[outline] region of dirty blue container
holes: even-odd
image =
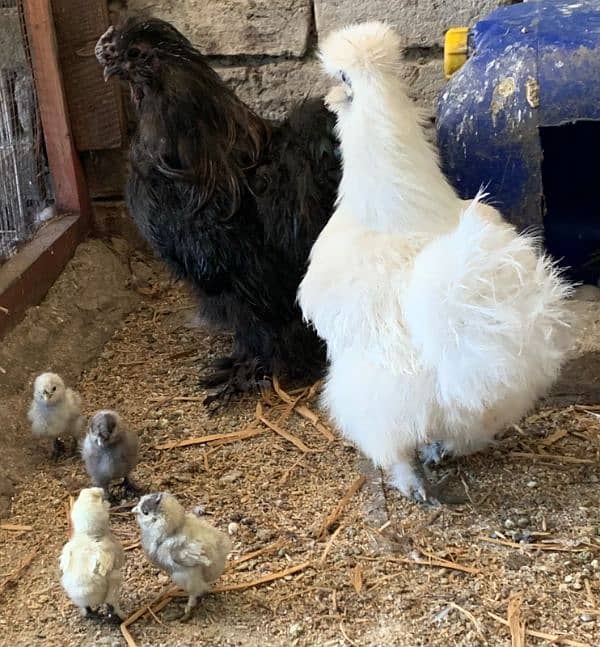
[[[492,201],[508,219],[521,229],[535,227],[544,230],[547,249],[571,268],[575,278],[596,283],[600,272],[600,235],[600,0],[536,0],[497,9],[469,29],[450,30],[446,38],[445,58],[449,79],[438,104],[437,133],[443,170],[463,198],[473,197],[482,185],[486,187]]]

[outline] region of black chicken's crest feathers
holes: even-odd
[[[270,136],[270,126],[239,99],[210,66],[200,52],[176,29],[162,20],[130,18],[116,34],[115,40],[121,56],[127,58],[127,53],[135,49],[136,59],[127,61],[122,76],[130,82],[141,125],[132,152],[132,164],[151,167],[169,179],[182,181],[196,187],[195,200],[200,207],[217,194],[225,195],[231,200],[230,213],[239,205],[244,187],[245,172],[256,165]]]
[[[151,47],[159,49],[165,53],[178,54],[184,56],[188,55],[192,58],[201,55],[193,47],[190,41],[173,26],[165,21],[156,18],[133,15],[126,19],[118,31],[117,47],[122,51],[134,44],[145,42]]]

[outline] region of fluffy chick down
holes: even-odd
[[[211,584],[219,578],[225,567],[227,557],[232,547],[230,539],[225,533],[201,520],[194,514],[185,512],[183,507],[174,496],[166,492],[145,495],[133,510],[141,531],[141,541],[145,554],[152,563],[170,576],[173,582],[182,588],[189,596],[183,619],[189,618],[198,598],[210,590]]]
[[[71,538],[64,547],[60,556],[61,584],[71,600],[80,610],[83,616],[94,614],[101,606],[106,604],[109,618],[118,621],[123,617],[119,604],[119,599],[122,581],[120,570],[124,563],[124,552],[122,547],[112,534],[109,521],[109,504],[104,500],[102,488],[88,488],[81,491],[72,508],[71,517],[73,533]]]
[[[93,486],[102,488],[108,495],[108,489],[111,482],[123,478],[125,486],[134,489],[129,481],[129,475],[137,464],[139,451],[139,439],[136,433],[129,429],[116,411],[108,410],[102,410],[95,413],[90,420],[86,434],[82,444],[81,453]]]
[[[48,372],[38,375],[34,382],[33,397],[28,413],[28,418],[31,424],[32,434],[36,437],[53,439],[55,443],[55,453],[59,448],[59,439],[69,437],[77,441],[83,434],[85,426],[85,420],[81,413],[81,397],[73,390],[65,386],[63,379],[58,374]]]

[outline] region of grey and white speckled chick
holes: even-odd
[[[120,622],[123,615],[119,606],[119,598],[122,580],[120,569],[124,563],[124,550],[111,532],[109,520],[109,504],[104,500],[102,488],[88,488],[81,491],[71,510],[72,537],[64,547],[60,556],[61,583],[68,596],[84,616],[94,616],[102,605],[107,604],[108,617],[111,621]]]
[[[64,450],[63,438],[70,437],[74,440],[73,446],[76,447],[77,440],[82,436],[85,426],[85,420],[81,414],[81,398],[75,391],[66,387],[61,377],[54,373],[47,372],[39,375],[34,381],[33,398],[28,413],[28,418],[31,423],[32,432],[34,436],[54,439],[53,457],[57,458]]]
[[[228,554],[232,547],[229,537],[223,532],[207,524],[192,513],[186,513],[183,507],[174,496],[166,492],[145,495],[133,510],[141,530],[141,543],[146,555],[151,562],[170,576],[173,582],[185,590],[189,597],[181,621],[189,619],[199,597],[209,591],[211,585],[223,572]]]
[[[108,410],[102,410],[95,413],[90,420],[86,434],[82,444],[81,453],[93,486],[101,487],[109,497],[109,484],[115,480],[122,479],[126,491],[135,495],[139,492],[129,479],[129,475],[138,462],[139,440],[137,434],[129,429],[116,411]]]

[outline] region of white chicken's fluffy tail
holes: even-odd
[[[401,47],[400,37],[390,26],[381,22],[367,22],[349,26],[334,32],[326,37],[320,49],[320,57],[324,68],[329,75],[336,77],[342,75],[351,83],[359,78],[376,76],[396,70],[399,63]]]
[[[494,221],[486,216],[487,205],[482,205],[479,197],[466,208],[456,229],[428,244],[417,257],[403,307],[411,337],[419,349],[423,362],[437,373],[438,397],[447,405],[481,411],[491,404],[519,393],[532,401],[543,394],[555,380],[572,344],[571,319],[565,300],[572,289],[549,258],[540,254],[538,241],[534,238],[517,234],[512,227]]]

